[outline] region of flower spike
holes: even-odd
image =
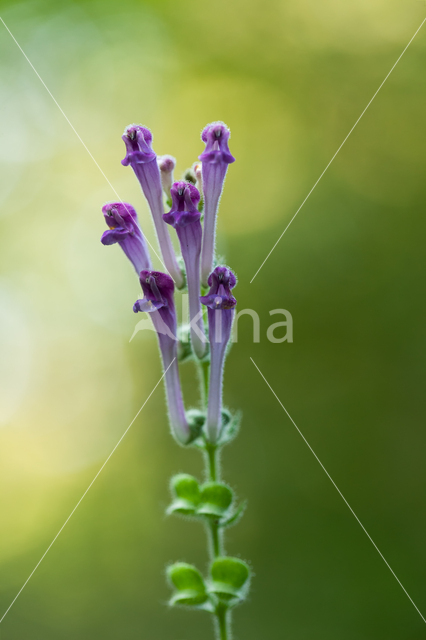
[[[201,302],[208,307],[209,338],[211,357],[211,364],[208,401],[207,430],[208,439],[213,445],[217,442],[220,436],[222,425],[222,393],[224,365],[227,345],[230,339],[235,307],[237,302],[230,290],[236,285],[235,275],[225,266],[219,266],[209,275],[208,282],[210,290],[206,296],[200,297]]]
[[[148,129],[140,125],[131,125],[126,128],[122,138],[126,146],[126,155],[122,162],[124,166],[130,165],[134,171],[150,207],[160,247],[166,268],[172,276],[179,288],[184,285],[184,278],[176,258],[169,234],[162,218],[164,212],[160,171],[157,162],[157,157],[152,147],[152,134]]]
[[[167,274],[160,272],[148,270],[142,270],[140,274],[140,282],[144,294],[144,298],[135,302],[133,309],[135,313],[142,311],[149,313],[158,337],[165,375],[166,394],[172,431],[177,441],[181,444],[188,444],[191,439],[191,433],[185,413],[180,382],[177,355],[177,320],[174,302],[174,284],[172,278]]]
[[[102,244],[107,245],[118,243],[127,257],[132,263],[138,276],[141,270],[152,268],[151,262],[146,242],[140,227],[135,209],[129,203],[115,202],[104,204],[102,210],[104,217],[109,229],[103,233],[101,240]]]
[[[205,151],[198,157],[202,164],[202,177],[204,200],[204,228],[201,263],[201,282],[206,286],[208,277],[213,267],[216,220],[219,201],[221,195],[226,174],[229,164],[236,160],[229,151],[228,142],[230,135],[230,129],[222,122],[215,122],[206,126],[202,133],[202,139],[206,144]]]
[[[199,213],[197,206],[200,199],[200,194],[194,185],[188,182],[181,181],[174,183],[171,189],[172,207],[170,212],[163,215],[163,220],[175,228],[178,236],[185,265],[188,289],[191,337],[192,346],[197,357],[201,359],[206,354],[206,340],[199,296],[200,288],[200,261],[202,230]]]

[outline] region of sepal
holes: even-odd
[[[186,412],[186,416],[187,420],[191,433],[191,438],[188,444],[196,444],[196,442],[200,437],[202,433],[203,427],[206,421],[206,415],[202,412],[197,409],[191,409]]]
[[[171,489],[174,500],[167,510],[167,514],[176,513],[189,516],[196,514],[196,511],[201,500],[200,489],[199,484],[196,478],[187,474],[179,474],[172,477],[171,482]]]
[[[244,500],[233,512],[229,517],[224,520],[222,519],[219,523],[219,527],[228,527],[237,524],[244,514],[247,506],[247,500]]]
[[[209,593],[213,594],[221,600],[233,605],[245,599],[249,589],[250,573],[250,568],[245,562],[237,558],[229,557],[218,557],[212,564],[210,569],[211,581],[208,588]]]
[[[222,483],[214,482],[209,482],[202,485],[201,489],[200,504],[197,510],[198,515],[210,517],[218,519],[227,515],[233,501],[233,492],[228,486]]]
[[[229,411],[223,408],[222,413],[222,427],[219,438],[217,442],[218,446],[222,446],[232,441],[238,434],[240,426],[242,416],[241,412],[237,412],[233,414]]]
[[[204,608],[203,606],[208,601],[209,597],[203,577],[196,567],[187,563],[179,562],[168,567],[167,571],[167,575],[171,584],[176,589],[169,602],[170,605],[192,606]]]

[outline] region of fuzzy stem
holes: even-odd
[[[224,555],[223,542],[223,530],[219,525],[219,520],[213,519],[208,523],[209,537],[209,545],[211,561],[218,557]],[[217,621],[217,640],[231,640],[231,613],[225,603],[219,603],[216,609],[215,614]],[[207,444],[206,449],[207,455],[205,456],[206,462],[206,475],[210,481],[219,481],[220,477],[220,472],[218,456],[219,448],[215,445]]]
[[[214,558],[221,556],[221,538],[218,527],[215,520],[210,523],[210,525],[212,554]]]
[[[228,610],[226,606],[219,606],[216,614],[218,623],[219,631],[219,636],[220,640],[230,640],[231,637],[230,632],[230,611],[228,615]]]
[[[219,476],[218,461],[217,457],[218,449],[215,445],[207,445],[208,463],[209,463],[208,470],[208,476],[210,481],[215,482],[219,480]]]
[[[210,545],[209,543],[211,560],[213,560],[223,554],[222,535],[222,531],[219,526],[218,520],[212,518],[207,525],[209,531]],[[207,445],[206,449],[207,453],[206,459],[207,463],[206,475],[210,482],[215,482],[219,481],[219,477],[218,448],[213,445]]]

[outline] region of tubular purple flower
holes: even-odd
[[[175,168],[176,164],[176,160],[173,156],[169,155],[165,155],[161,156],[158,156],[157,159],[158,166],[160,170],[160,174],[162,187],[167,199],[171,198],[170,191],[173,181],[173,172]]]
[[[202,233],[202,229],[200,221],[200,215],[197,206],[201,196],[195,186],[188,182],[181,181],[174,183],[171,189],[172,207],[170,212],[163,215],[164,221],[176,229],[181,248],[182,256],[185,262],[189,304],[191,339],[193,349],[197,357],[201,359],[206,353],[206,341],[201,307],[199,295],[200,291],[200,260]]]
[[[180,382],[177,354],[177,320],[174,302],[174,284],[172,278],[167,274],[158,271],[142,270],[140,274],[140,282],[145,298],[136,301],[133,308],[134,312],[149,312],[157,334],[165,373],[165,383],[169,414],[172,431],[178,442],[184,445],[189,443],[191,435],[185,412]]]
[[[200,297],[201,302],[208,307],[209,336],[211,360],[207,422],[207,433],[210,443],[215,444],[220,436],[222,425],[222,396],[223,374],[226,350],[231,334],[232,325],[234,317],[234,308],[237,303],[230,290],[236,285],[236,277],[226,266],[217,266],[209,276],[208,283],[210,290],[206,296]]]
[[[215,122],[206,126],[202,133],[202,139],[206,144],[205,150],[199,157],[202,163],[202,174],[204,205],[204,227],[201,264],[201,282],[206,286],[208,277],[213,268],[216,219],[219,201],[223,188],[224,181],[227,170],[229,164],[236,160],[229,151],[228,142],[230,135],[230,129],[222,122]]]
[[[101,240],[102,244],[107,245],[118,243],[128,258],[132,263],[138,276],[143,269],[151,269],[152,267],[147,245],[139,224],[137,215],[135,210],[129,203],[115,202],[104,204],[102,210],[104,217],[109,229],[103,233]]]
[[[161,179],[156,155],[152,148],[152,134],[148,129],[140,125],[131,125],[126,128],[122,138],[125,143],[127,152],[121,163],[125,166],[131,165],[150,207],[160,247],[165,265],[179,288],[183,286],[184,279],[175,254],[167,229],[162,218],[164,212]]]

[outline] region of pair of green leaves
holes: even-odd
[[[238,558],[226,557],[220,557],[215,559],[210,568],[210,575],[209,580],[205,581],[201,573],[192,565],[185,563],[176,563],[169,567],[167,571],[169,579],[175,590],[170,602],[171,605],[193,606],[214,612],[219,603],[223,603],[229,606],[234,606],[243,600],[246,596],[248,591],[250,575],[250,570],[247,564]]]
[[[228,526],[236,521],[241,514],[244,508],[244,504],[234,511],[232,505],[234,498],[232,490],[225,484],[217,482],[208,482],[200,485],[195,477],[187,474],[178,474],[171,479],[171,488],[174,500],[168,509],[168,513],[178,513],[179,515],[213,518],[220,521],[221,526]]]

